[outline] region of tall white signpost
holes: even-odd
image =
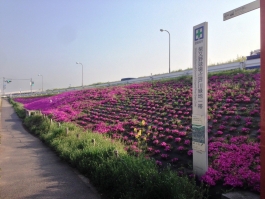
[[[192,100],[193,98],[192,113],[192,138],[193,160],[193,170],[196,175],[200,176],[204,174],[208,169],[208,113],[208,73],[207,58],[208,50],[207,52],[208,42],[208,22],[203,23],[193,27],[193,93]]]

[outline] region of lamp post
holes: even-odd
[[[170,35],[169,31],[161,29],[160,30],[161,32],[166,31],[169,35],[169,74],[170,72]]]
[[[79,62],[76,62],[76,64],[81,64],[82,66],[82,88],[83,86],[83,64]]]
[[[43,75],[39,74],[37,75],[42,77],[42,93],[43,91]]]

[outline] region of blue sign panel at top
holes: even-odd
[[[196,29],[195,28],[194,35],[195,41],[197,41],[204,38],[204,26],[202,26],[200,27]]]

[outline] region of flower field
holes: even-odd
[[[43,114],[48,115],[58,122],[72,122],[86,129],[91,129],[95,132],[109,135],[114,139],[119,139],[126,143],[126,150],[135,155],[143,152],[147,158],[154,158],[158,167],[164,167],[170,164],[180,175],[187,174],[192,176],[192,152],[191,143],[192,131],[191,127],[192,105],[192,78],[188,76],[176,79],[129,85],[69,92],[47,97],[27,98],[16,98],[15,101],[22,103],[27,110],[40,110]],[[233,71],[213,74],[209,76],[208,87],[208,120],[209,152],[209,171],[200,179],[211,186],[220,184],[224,186],[245,188],[260,192],[260,149],[259,145],[260,139],[260,71]]]

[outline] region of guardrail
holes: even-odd
[[[36,96],[52,94],[58,94],[63,92],[79,90],[86,89],[97,88],[113,86],[121,85],[125,85],[137,83],[147,82],[155,80],[160,80],[178,77],[186,75],[192,75],[192,69],[187,70],[183,71],[169,73],[158,75],[143,77],[138,78],[125,81],[118,81],[106,83],[104,83],[97,85],[92,85],[88,86],[71,88],[54,90],[43,92],[39,92],[23,94],[19,94],[18,97],[21,96]],[[208,73],[217,72],[236,69],[248,69],[259,68],[260,66],[260,59],[255,59],[251,60],[247,60],[244,62],[237,62],[208,67]]]
[[[251,69],[260,68],[260,58],[256,59],[254,59],[245,61],[245,64],[244,62],[245,65],[246,70],[247,69]]]

